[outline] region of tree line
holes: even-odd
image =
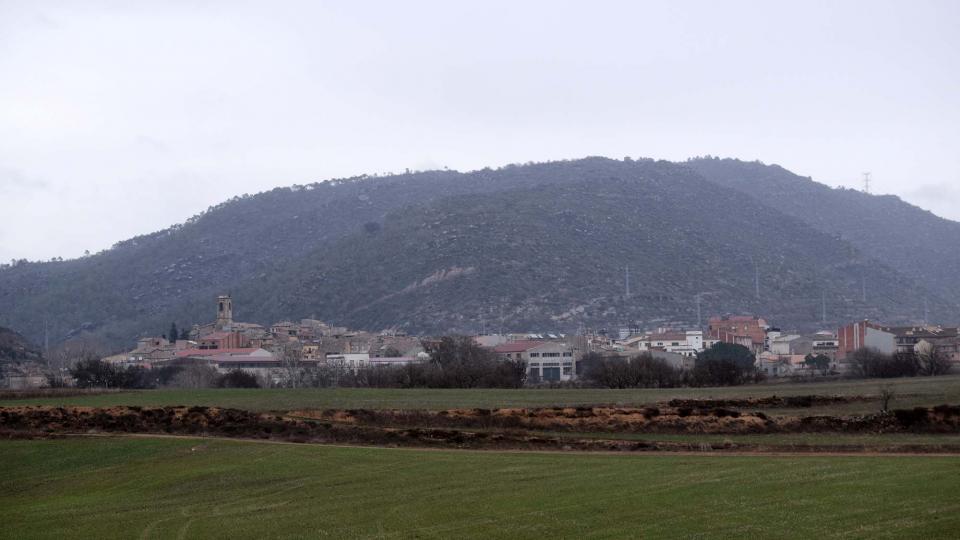
[[[656,358],[648,351],[628,358],[611,358],[595,353],[586,354],[580,361],[582,379],[589,384],[611,388],[667,388],[689,386],[729,386],[758,381],[761,377],[755,366],[754,355],[744,346],[725,343],[719,343],[697,354],[692,371],[673,366],[664,360]]]

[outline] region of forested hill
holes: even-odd
[[[903,201],[894,195],[875,196],[851,189],[834,189],[793,173],[779,166],[731,159],[706,158],[690,160],[686,164],[710,181],[748,195],[823,232],[848,241],[869,257],[881,261],[927,287],[931,292],[955,305],[960,304],[960,289],[957,285],[957,273],[960,268],[960,223],[942,218]]]
[[[590,158],[461,173],[444,171],[330,181],[235,198],[169,230],[128,240],[102,253],[71,261],[21,264],[0,271],[0,321],[39,341],[46,319],[52,340],[88,332],[115,344],[128,344],[136,335],[161,333],[175,320],[180,326],[212,319],[212,297],[227,290],[235,296],[235,318],[259,323],[315,315],[337,324],[372,329],[394,326],[413,332],[476,331],[484,320],[488,328],[573,330],[579,327],[678,319],[696,322],[695,295],[701,295],[703,313],[757,312],[785,325],[819,327],[826,298],[828,325],[860,316],[902,323],[922,317],[924,298],[932,315],[943,318],[953,314],[953,303],[931,293],[941,282],[907,272],[851,235],[842,237],[760,197],[747,196],[734,184],[738,174],[711,174],[705,162],[620,161]],[[741,167],[745,177],[762,165],[723,162],[723,167]],[[629,266],[632,294],[626,295],[624,279]],[[871,293],[864,303],[861,292],[865,281]],[[828,188],[823,197],[846,196]],[[754,279],[758,274],[760,283],[758,299]]]

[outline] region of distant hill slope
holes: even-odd
[[[8,328],[0,327],[0,362],[9,361],[24,361],[39,360],[42,356],[41,351],[29,342],[25,337],[14,331]]]
[[[944,219],[892,196],[874,196],[850,189],[834,189],[793,173],[779,166],[731,159],[706,158],[690,160],[686,164],[710,181],[742,192],[769,206],[804,222],[820,231],[849,241],[868,257],[878,260],[914,279],[942,299],[960,309],[960,290],[957,280],[960,263],[960,223]],[[868,290],[875,288],[868,283]]]
[[[851,244],[759,198],[745,197],[736,187],[705,181],[691,164],[590,158],[581,160],[509,167],[464,173],[446,171],[332,181],[231,199],[182,225],[120,243],[103,253],[72,261],[23,264],[0,270],[0,321],[39,341],[46,320],[53,340],[88,331],[114,344],[128,344],[138,334],[164,332],[172,320],[181,325],[212,319],[211,298],[225,290],[234,293],[237,319],[262,322],[315,314],[336,323],[374,329],[396,325],[415,331],[475,331],[482,320],[512,328],[553,328],[562,329],[674,318],[696,321],[694,295],[703,292],[703,312],[763,312],[782,324],[817,327],[825,294],[829,321],[865,316],[892,321],[916,320],[928,295],[932,316],[952,314],[950,307],[925,291],[923,279],[910,279]],[[862,275],[876,292],[866,303],[859,299]],[[632,297],[624,298],[624,273],[630,266]],[[754,270],[760,274],[761,300],[754,299]]]
[[[826,300],[829,323],[862,316],[889,319],[906,310],[915,309],[923,292],[916,284],[875,261],[869,261],[848,244],[735,192],[710,184],[678,167],[665,165],[656,170],[610,165],[616,174],[608,178],[508,190],[493,194],[449,197],[389,215],[381,231],[356,234],[298,260],[265,281],[242,287],[241,299],[274,316],[315,314],[358,327],[381,328],[396,324],[413,331],[479,331],[482,319],[492,329],[503,320],[507,328],[571,328],[658,319],[696,321],[695,295],[703,292],[703,313],[742,312],[764,313],[777,322],[810,330],[817,327]],[[861,276],[885,291],[883,296],[866,305],[861,298]],[[755,270],[760,270],[760,300],[755,299]],[[626,298],[625,275],[628,266],[631,276],[631,296]]]

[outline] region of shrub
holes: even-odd
[[[915,376],[919,374],[921,370],[920,363],[915,355],[907,353],[897,353],[890,355],[882,353],[874,349],[864,348],[855,351],[850,355],[851,374],[856,377],[875,378],[885,378]]]
[[[604,357],[596,353],[587,354],[580,361],[581,369],[584,378],[588,381],[599,386],[611,388],[629,388],[633,387],[656,388],[676,387],[682,383],[683,377],[682,371],[671,366],[664,360],[654,358],[650,353],[646,352],[631,358],[613,357]]]
[[[259,388],[260,384],[254,375],[239,369],[235,369],[217,378],[216,386],[220,388]]]

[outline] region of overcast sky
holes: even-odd
[[[861,172],[872,171],[874,192],[892,193],[947,218],[960,219],[960,1],[637,2],[399,1],[56,2],[0,0],[0,259],[70,257],[103,249],[122,239],[164,228],[235,195],[354,174],[445,167],[465,170],[512,163],[599,155],[679,159],[708,154],[776,163],[832,186],[861,186]]]

